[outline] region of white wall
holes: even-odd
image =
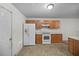
[[[69,36],[75,36],[79,35],[78,32],[79,34],[79,27],[78,29],[79,23],[79,19],[77,18],[29,18],[26,20],[30,19],[28,20],[32,19],[39,20],[46,20],[44,19],[49,20],[60,20],[60,28],[58,29],[49,29],[46,31],[51,31],[49,32],[54,34],[55,33],[59,33],[63,34],[63,40],[67,40]],[[41,32],[41,30],[36,30],[36,33]],[[44,30],[45,32],[45,29]]]
[[[79,38],[79,19],[77,19],[75,23],[76,24],[75,31],[75,36]],[[78,40],[79,40],[79,39],[78,38]]]
[[[23,31],[22,33],[23,29],[22,27],[23,25],[23,21],[27,18],[19,12],[20,11],[16,9],[13,5],[9,3],[10,4],[6,3],[0,3],[0,5],[9,10],[12,11],[13,15],[12,13],[12,53],[13,51],[12,55],[15,55],[16,54],[21,50],[22,46],[23,42],[22,44],[23,36]]]

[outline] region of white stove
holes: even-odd
[[[42,44],[51,44],[51,35],[48,33],[43,33],[42,40]]]

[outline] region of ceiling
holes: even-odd
[[[14,6],[22,13],[27,17],[30,18],[79,18],[79,3],[54,3],[54,8],[52,10],[48,10],[46,7],[47,4],[45,3],[13,3]]]

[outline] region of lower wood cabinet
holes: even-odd
[[[68,38],[68,49],[70,53],[74,54],[74,39]]]
[[[35,43],[38,44],[42,44],[42,34],[36,34],[35,37]]]
[[[51,43],[61,43],[62,41],[62,34],[51,34]]]
[[[68,48],[69,52],[73,54],[75,56],[79,56],[79,40],[74,39],[72,38],[68,38]]]

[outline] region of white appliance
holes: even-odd
[[[48,33],[43,33],[42,40],[42,44],[51,44],[51,35]]]
[[[35,45],[35,24],[24,24],[24,45]]]

